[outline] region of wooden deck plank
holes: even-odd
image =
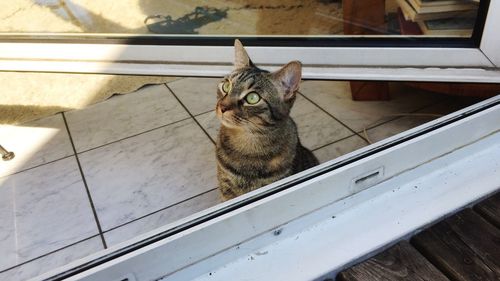
[[[483,201],[475,206],[474,209],[477,212],[487,220],[498,228],[500,228],[500,192],[499,192],[494,195]]]
[[[445,220],[450,226],[469,247],[495,272],[498,279],[496,280],[500,280],[500,230],[488,222],[479,215],[472,211],[472,209],[467,209]]]
[[[342,272],[337,276],[337,280],[344,281],[391,280],[398,280],[417,281],[432,280],[439,281],[448,279],[431,264],[417,251],[406,241],[402,241],[389,249],[367,260]]]
[[[411,240],[411,245],[406,242],[402,242],[378,255],[346,270],[338,274],[337,280],[346,281],[377,280],[448,280],[447,278],[454,280],[500,280],[500,192],[479,203],[471,209],[464,210],[438,223],[416,235]]]
[[[500,277],[484,262],[482,258],[475,253],[450,226],[446,221],[442,221],[411,238],[411,242],[419,252],[435,265],[440,270],[452,280],[461,280],[465,281],[474,280],[499,280]]]

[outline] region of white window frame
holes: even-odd
[[[248,47],[248,52],[255,63],[272,69],[291,60],[299,60],[304,64],[303,77],[311,79],[364,80],[412,81],[474,82],[500,83],[500,40],[495,31],[500,25],[500,2],[491,0],[481,42],[479,48],[422,48],[384,47],[380,48],[362,47]],[[198,76],[222,76],[230,71],[233,58],[233,48],[229,46],[178,46],[106,44],[41,43],[0,43],[0,71],[35,71],[58,72],[153,75]],[[81,34],[66,34],[66,36],[78,38]],[[96,34],[84,34],[88,36],[103,36]],[[200,39],[204,36],[195,35]]]
[[[97,281],[102,280],[156,280],[162,276],[166,280],[229,280],[253,279],[259,280],[309,280],[332,276],[342,267],[443,217],[500,189],[500,95],[488,100],[451,114],[295,175],[148,233],[36,278],[33,280],[59,280],[68,272],[74,272],[67,280]],[[336,253],[321,251],[325,245],[339,245]],[[300,257],[315,257],[314,262],[299,263]],[[195,226],[182,228],[188,222],[197,222]],[[288,189],[279,190],[280,186],[292,183]],[[161,236],[170,231],[170,236]],[[322,257],[329,258],[324,263]]]

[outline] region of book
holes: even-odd
[[[435,13],[444,12],[461,11],[472,10],[477,9],[478,5],[477,3],[469,1],[453,1],[456,3],[451,3],[451,1],[441,1],[421,2],[421,0],[408,0],[414,10],[418,13]],[[426,4],[430,2],[432,4]],[[449,4],[443,4],[447,2]]]
[[[474,27],[475,21],[475,17],[458,17],[454,18],[440,19],[435,20],[419,21],[417,22],[421,29],[424,34],[429,35],[446,35],[467,36],[471,35]]]
[[[416,3],[421,6],[433,6],[452,5],[456,4],[473,3],[479,3],[479,0],[475,1],[476,0],[415,0]]]
[[[424,21],[428,20],[448,18],[455,17],[474,17],[477,13],[477,9],[468,10],[460,11],[438,12],[430,13],[418,13],[407,0],[396,0],[401,9],[406,20],[417,22],[415,21]]]

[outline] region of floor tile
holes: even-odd
[[[30,279],[74,261],[104,249],[101,238],[98,236],[80,242],[34,260],[0,273],[0,281],[22,281]]]
[[[148,216],[132,222],[125,225],[104,233],[107,245],[114,245],[150,231],[188,216],[213,206],[221,202],[219,191],[216,189],[203,194],[184,202]]]
[[[310,149],[314,149],[321,146],[335,141],[350,135],[352,132],[306,99],[299,95],[292,109],[291,115],[297,125],[301,141],[304,146]],[[220,122],[214,112],[209,112],[195,117],[197,120],[213,139],[216,140],[218,131],[220,127]]]
[[[347,138],[329,145],[316,150],[313,152],[320,162],[323,163],[353,151],[363,147],[367,145],[367,142],[358,136],[354,135]]]
[[[331,81],[306,81],[301,84],[301,93],[319,105],[335,117],[355,131],[358,131],[375,126],[389,116],[400,113],[408,113],[423,107],[434,104],[443,99],[442,95],[414,89],[400,84],[391,84],[391,101],[352,101],[351,96],[350,87],[348,82]]]
[[[115,96],[108,100],[91,106],[81,110],[76,110],[65,113],[74,144],[77,152],[81,152],[93,148],[134,135],[177,121],[190,117],[188,114],[181,106],[165,85],[154,85],[152,86],[147,86],[131,94]]]
[[[471,104],[472,102],[460,98],[454,97],[434,105],[422,109],[416,112],[401,117],[368,130],[366,133],[369,140],[373,143],[384,139],[418,126],[437,118],[441,115],[445,115],[454,112]]]
[[[6,177],[0,178],[0,251],[2,255],[0,262],[0,270],[10,267],[97,234],[98,232],[92,211],[76,161],[74,157],[70,157]]]
[[[175,81],[167,84],[168,86],[194,116],[214,109],[217,101],[217,86],[221,79],[219,78],[186,78],[184,79]]]
[[[11,160],[7,161],[0,161],[0,177],[27,169],[72,155],[73,151],[61,113],[53,116],[16,126],[6,125],[0,126],[0,144],[6,149],[15,153],[15,157]]]
[[[211,111],[197,116],[195,117],[196,119],[199,123],[210,136],[214,142],[216,141],[218,133],[220,126],[220,121],[217,117],[215,111]]]
[[[347,128],[300,95],[299,94],[290,115],[293,118],[297,125],[300,139],[303,145],[309,149],[315,149],[326,144],[330,143],[348,136],[353,133]]]
[[[162,128],[79,154],[79,158],[102,226],[104,230],[117,226],[198,194],[216,187],[216,170],[214,145],[193,120],[189,119]]]
[[[442,115],[446,115],[454,112],[466,107],[474,104],[482,100],[480,99],[465,97],[456,96],[454,97],[450,97],[440,102],[422,109],[417,111],[417,113],[435,114]]]
[[[366,138],[372,143],[374,143],[397,134],[405,131],[425,123],[434,119],[433,117],[421,117],[418,116],[414,117],[406,117],[400,118],[378,126],[374,128],[367,130],[365,138]]]

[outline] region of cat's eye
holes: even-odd
[[[231,82],[229,80],[225,80],[222,85],[222,91],[227,94],[231,91]]]
[[[247,103],[252,105],[258,103],[260,101],[261,97],[255,92],[251,92],[245,96],[245,99]]]

